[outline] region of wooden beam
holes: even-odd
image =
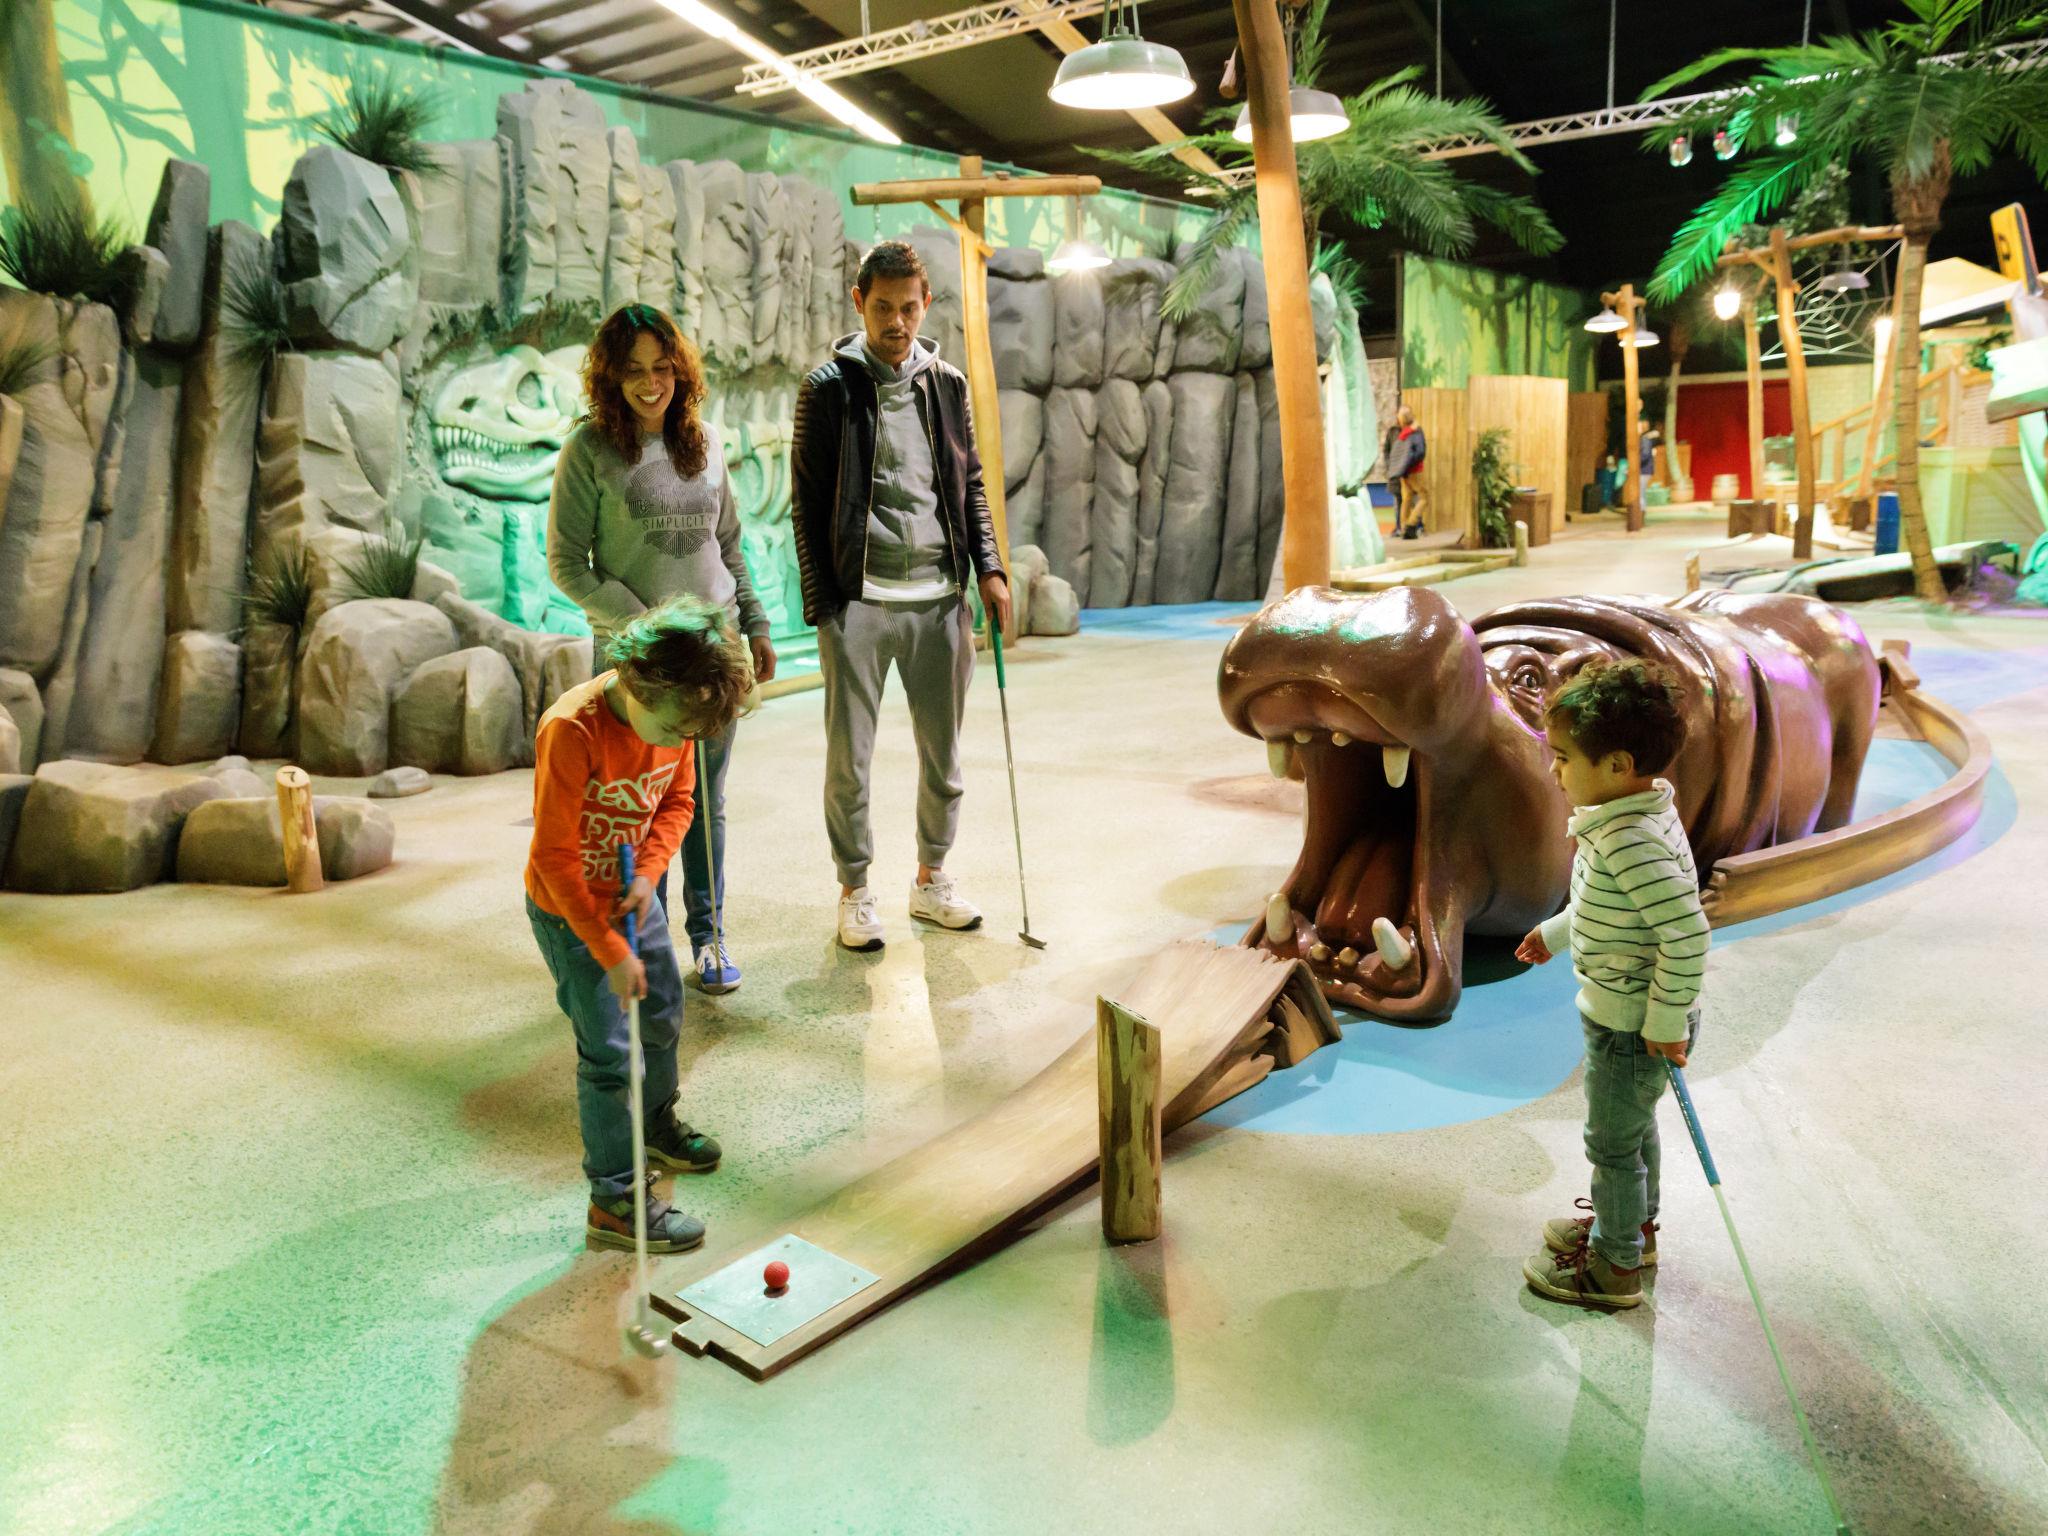
[[[1254,134],[1255,181],[1281,439],[1285,501],[1281,554],[1284,589],[1326,584],[1330,577],[1329,489],[1314,332],[1309,299],[1308,259],[1289,106],[1289,61],[1274,0],[1233,0]]]
[[[288,765],[277,770],[275,788],[280,814],[283,856],[288,890],[295,894],[318,892],[324,888],[324,883],[311,786],[308,775],[299,767]]]
[[[985,237],[985,203],[980,197],[961,200],[961,218],[952,218],[932,200],[925,201],[960,233],[962,318],[973,437],[983,469],[984,489],[999,557],[1011,595],[1011,607],[1003,638],[1014,642],[1018,637],[1019,602],[1011,580],[1007,533],[1006,483],[999,397],[990,331],[987,290],[987,257],[992,251]],[[959,167],[962,181],[982,180],[983,162],[980,156],[961,156]]]
[[[458,12],[425,3],[421,0],[375,0],[376,5],[448,41],[480,54],[531,66],[539,53],[522,53],[506,46],[494,37],[468,24]]]
[[[922,203],[937,199],[959,200],[964,198],[1093,196],[1102,190],[1101,178],[1094,176],[1011,176],[1000,174],[990,176],[921,179],[855,184],[849,193],[854,204],[860,206]]]
[[[1625,283],[1617,292],[1601,294],[1603,303],[1615,309],[1628,323],[1627,329],[1616,333],[1622,349],[1625,393],[1625,448],[1626,454],[1624,504],[1627,532],[1638,532],[1645,523],[1640,467],[1640,423],[1641,409],[1638,349],[1630,338],[1640,323],[1640,311],[1647,301],[1636,295],[1632,283]]]
[[[1763,500],[1764,456],[1764,406],[1760,340],[1756,311],[1756,292],[1750,287],[1742,299],[1746,362],[1747,427],[1750,474],[1748,499],[1755,502]]]
[[[1156,1240],[1161,1230],[1162,1103],[1160,1097],[1161,1042],[1159,1029],[1106,997],[1098,997],[1096,1040],[1101,1208],[1104,1237],[1113,1244]]]
[[[922,204],[962,237],[964,241],[973,241],[978,248],[978,254],[984,259],[993,252],[993,248],[965,221],[947,210],[934,200],[924,199]],[[971,202],[979,200],[970,199],[964,201]],[[978,162],[980,157],[972,157]]]
[[[1836,244],[1861,243],[1885,243],[1904,238],[1902,225],[1883,226],[1852,226],[1785,238],[1781,248],[1775,241],[1770,245],[1727,252],[1716,261],[1717,269],[1747,263],[1769,268],[1776,258],[1774,254],[1777,250],[1791,251]]]
[[[1779,330],[1785,353],[1798,474],[1798,507],[1793,536],[1794,560],[1809,560],[1812,555],[1813,530],[1817,517],[1817,472],[1810,414],[1805,360],[1795,310],[1797,285],[1793,280],[1789,255],[1790,243],[1782,227],[1774,227],[1771,234],[1771,260],[1768,270],[1776,288]]]

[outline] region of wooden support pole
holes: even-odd
[[[1278,402],[1285,501],[1281,554],[1283,590],[1329,582],[1331,541],[1328,474],[1309,287],[1308,261],[1290,112],[1290,65],[1275,0],[1233,0],[1252,128],[1262,261],[1269,301],[1273,375]]]
[[[1088,175],[1018,177],[1000,174],[992,176],[915,179],[853,185],[850,195],[854,205],[886,205],[909,202],[996,197],[1052,197],[1096,195],[1103,189],[1100,177]]]
[[[1162,1103],[1160,1098],[1161,1036],[1158,1028],[1104,996],[1097,999],[1097,1063],[1102,1224],[1106,1240],[1118,1243],[1148,1241],[1159,1237],[1161,1224]]]
[[[1004,460],[998,390],[989,325],[985,225],[985,202],[976,197],[961,200],[961,218],[953,221],[960,232],[962,316],[973,435],[982,466],[985,491],[998,552],[1007,579],[1010,568],[1007,528]],[[962,156],[959,165],[963,181],[981,180],[982,157]],[[1003,639],[1014,642],[1017,638],[1018,596],[1013,589],[1009,623]]]
[[[1792,276],[1788,242],[1782,227],[1772,228],[1770,274],[1776,287],[1779,329],[1785,352],[1798,476],[1798,511],[1793,534],[1793,558],[1802,561],[1812,558],[1814,526],[1817,519],[1817,473],[1809,407],[1805,359],[1795,311],[1797,288]]]
[[[1764,498],[1764,401],[1759,330],[1757,320],[1755,291],[1751,287],[1744,295],[1741,308],[1744,330],[1747,388],[1747,423],[1750,476],[1747,498],[1754,503]]]
[[[1893,383],[1901,319],[1901,293],[1895,288],[1885,351],[1874,387],[1856,493],[1859,499],[1868,499],[1874,494],[1877,459],[1884,425],[1891,408]]]
[[[288,890],[296,894],[316,892],[324,889],[324,883],[310,781],[303,769],[289,765],[278,769],[275,782],[280,814],[283,852]]]
[[[1637,312],[1640,301],[1636,298],[1632,284],[1624,284],[1618,294],[1618,311],[1628,323],[1628,328],[1619,333],[1623,356],[1625,393],[1626,451],[1627,456],[1624,501],[1627,532],[1641,531],[1645,522],[1640,461],[1641,410],[1638,350],[1632,336],[1640,321]]]

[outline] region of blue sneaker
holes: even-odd
[[[701,988],[706,994],[721,995],[736,991],[741,982],[742,973],[721,941],[716,941],[695,951],[694,969]]]

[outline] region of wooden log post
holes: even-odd
[[[1642,499],[1643,488],[1640,461],[1641,409],[1638,349],[1632,336],[1638,324],[1637,301],[1632,284],[1623,284],[1619,297],[1619,309],[1629,327],[1620,333],[1624,369],[1627,461],[1624,500],[1627,532],[1641,531],[1646,521]]]
[[[1162,1159],[1161,1036],[1158,1028],[1107,998],[1097,998],[1097,1062],[1102,1225],[1106,1240],[1117,1244],[1157,1239],[1161,1229],[1161,1163]]]
[[[1330,510],[1323,423],[1309,288],[1308,260],[1290,108],[1290,63],[1275,0],[1233,0],[1251,119],[1262,261],[1268,294],[1274,382],[1278,399],[1285,505],[1280,554],[1283,590],[1328,583],[1330,576]]]
[[[1748,286],[1742,301],[1746,361],[1748,442],[1750,473],[1748,499],[1753,502],[1764,500],[1764,400],[1760,338],[1756,310],[1756,294],[1753,286]]]
[[[1798,473],[1798,511],[1793,530],[1793,559],[1803,561],[1812,558],[1814,527],[1817,517],[1817,473],[1808,397],[1806,365],[1795,310],[1798,287],[1793,278],[1785,233],[1781,225],[1771,231],[1771,275],[1776,287],[1779,329],[1784,348]]]
[[[989,326],[984,198],[968,197],[960,202],[960,229],[962,319],[974,439],[983,470],[984,486],[998,553],[1007,581],[1010,567],[1006,509],[1006,484],[998,391]],[[974,181],[982,178],[982,156],[961,156],[959,166],[962,180]],[[1018,637],[1016,618],[1020,604],[1012,582],[1011,615],[1003,637],[1013,643]]]
[[[290,892],[299,894],[321,891],[324,885],[310,779],[301,768],[289,765],[278,769],[276,779],[287,886]]]

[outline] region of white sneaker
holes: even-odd
[[[954,879],[942,871],[936,871],[929,883],[913,883],[909,900],[909,913],[912,918],[934,923],[951,930],[964,930],[978,927],[982,921],[982,913],[961,895]]]
[[[868,886],[861,886],[850,895],[842,895],[838,908],[838,942],[850,951],[870,952],[884,947],[884,931],[879,918],[876,899]]]

